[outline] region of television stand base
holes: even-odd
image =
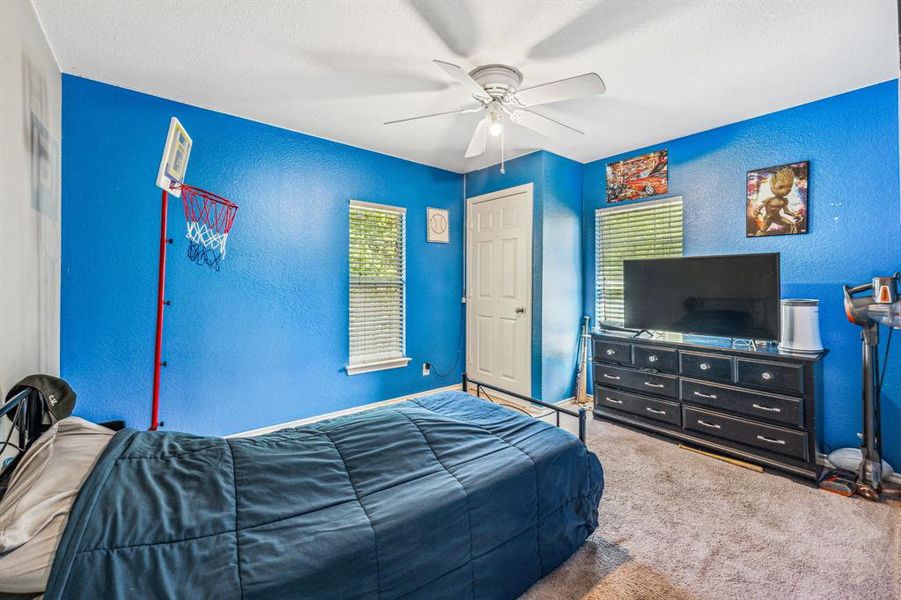
[[[632,338],[640,338],[644,333],[650,338],[654,338],[654,333],[646,329],[636,329],[628,328],[616,325],[601,323],[599,327],[601,333],[608,332],[614,332],[632,334]]]
[[[756,341],[752,339],[734,338],[730,341],[733,348],[744,348],[756,351],[758,350],[758,346]]]

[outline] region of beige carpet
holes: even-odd
[[[878,504],[837,496],[770,474],[760,474],[680,449],[675,445],[605,422],[592,421],[589,427],[589,445],[604,465],[606,487],[600,507],[600,525],[591,538],[570,560],[530,589],[522,598],[530,600],[563,599],[742,599],[829,598],[901,599],[901,502]]]

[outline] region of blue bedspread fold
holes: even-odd
[[[215,438],[176,433],[121,431],[112,440],[79,494],[54,562],[45,598],[514,598],[569,557],[595,529],[603,482],[601,463],[573,435],[547,424],[459,392],[449,392],[253,438]]]

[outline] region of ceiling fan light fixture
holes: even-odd
[[[489,126],[488,131],[491,136],[496,137],[501,134],[503,130],[503,126],[502,119],[500,114],[495,112],[489,115]]]

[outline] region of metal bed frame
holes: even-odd
[[[513,397],[555,411],[556,422],[556,426],[560,428],[560,417],[561,413],[578,419],[578,436],[580,441],[584,444],[586,443],[587,419],[587,409],[583,407],[579,407],[577,411],[541,401],[524,395],[468,378],[465,372],[462,376],[462,388],[464,392],[468,392],[469,385],[475,385],[476,389],[476,396],[480,398],[483,389],[491,390],[495,392]]]
[[[2,418],[18,406],[18,412],[10,426],[18,429],[18,447],[24,449],[32,441],[40,435],[40,427],[43,416],[41,406],[36,406],[31,402],[25,402],[30,398],[31,388],[21,391],[0,406],[0,418]],[[0,445],[4,441],[0,439]]]
[[[11,430],[0,438],[0,454],[7,449],[7,440],[11,440],[14,433],[18,430],[18,444],[13,446],[18,452],[8,460],[0,459],[0,499],[4,496],[8,479],[29,446],[41,434],[41,425],[43,416],[41,402],[33,399],[32,390],[28,388],[21,391],[0,406],[0,419],[6,420],[7,415],[16,409],[13,419],[9,425]]]

